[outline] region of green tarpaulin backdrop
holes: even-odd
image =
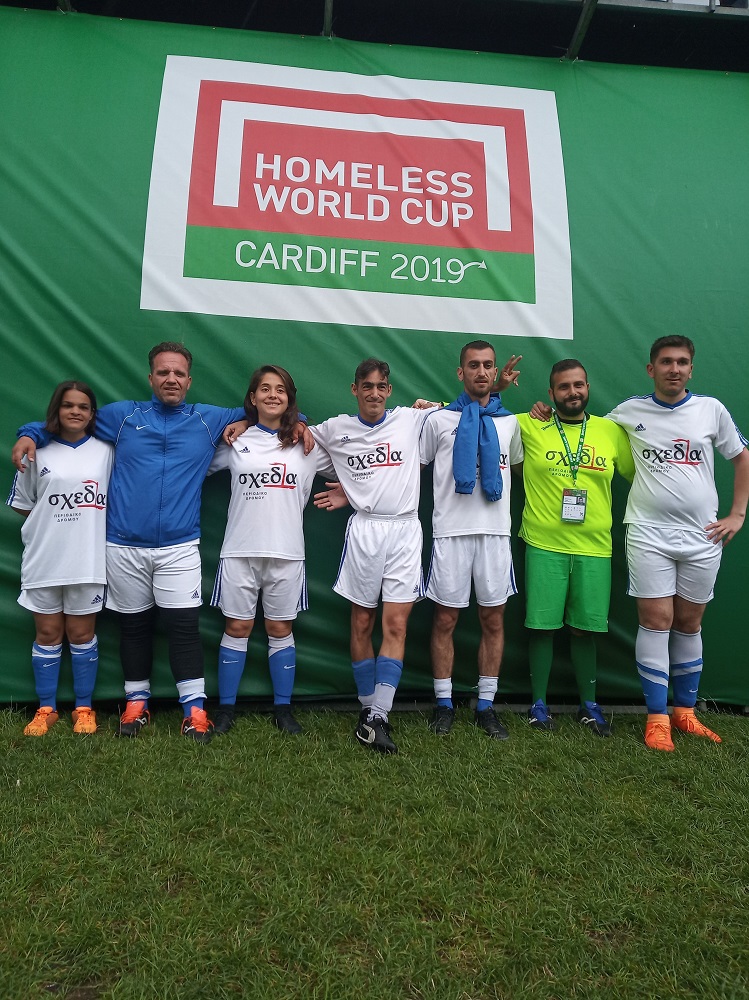
[[[373,353],[391,362],[395,403],[409,403],[417,396],[448,398],[457,393],[455,370],[465,331],[380,326],[370,309],[362,318],[370,325],[331,322],[329,313],[290,320],[140,308],[141,280],[153,152],[167,55],[192,56],[403,79],[402,94],[408,95],[408,79],[479,84],[550,92],[555,95],[566,183],[575,337],[528,336],[507,326],[495,340],[499,359],[523,353],[521,388],[505,393],[506,405],[520,411],[545,394],[549,366],[561,357],[578,356],[589,369],[592,412],[603,413],[625,396],[650,391],[645,369],[649,344],[662,333],[686,333],[698,344],[693,389],[721,397],[745,434],[749,429],[745,352],[749,299],[749,189],[745,181],[749,150],[749,77],[733,74],[655,69],[356,44],[333,39],[285,37],[0,8],[0,344],[6,377],[0,403],[4,448],[9,452],[18,424],[42,416],[52,388],[61,378],[80,377],[92,384],[101,403],[120,398],[148,398],[146,352],[160,340],[183,340],[195,354],[191,400],[239,406],[252,368],[269,360],[289,367],[296,379],[303,408],[313,421],[352,408],[349,387],[357,361]],[[310,507],[306,515],[310,609],[295,625],[299,660],[298,695],[352,696],[347,646],[348,608],[330,589],[337,569],[346,513],[324,514]],[[743,639],[749,530],[727,548],[713,606],[706,615],[702,696],[724,702],[749,703],[748,657]],[[33,636],[31,616],[17,606],[21,519],[5,506],[0,514],[2,650],[0,702],[34,700],[28,649]],[[640,700],[633,662],[634,606],[626,596],[621,521],[625,491],[620,481],[615,500],[614,578],[610,635],[600,643],[600,701]],[[529,689],[522,620],[524,601],[518,595],[507,608],[508,641],[500,686],[506,698],[523,700]],[[204,598],[209,598],[225,517],[228,484],[217,476],[203,491]],[[426,693],[432,689],[427,650],[431,609],[426,601],[413,612],[401,691]],[[115,629],[104,613],[99,628],[102,655],[97,697],[119,697],[121,690]],[[456,679],[466,691],[475,681],[476,619],[473,611],[464,614],[457,636]],[[250,696],[269,693],[263,635],[257,630],[242,691]],[[203,608],[208,687],[215,692],[215,656],[222,627],[218,610]],[[575,695],[564,639],[560,640],[550,699]],[[170,695],[175,690],[161,649],[154,685],[155,694]],[[730,503],[731,467],[717,459],[723,512]],[[429,478],[425,475],[422,508],[425,530],[430,516]],[[522,491],[516,488],[512,513],[519,524]],[[516,565],[522,588],[522,551],[515,542]],[[14,470],[6,461],[5,478],[9,490]]]

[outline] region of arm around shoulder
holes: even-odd
[[[51,436],[41,421],[28,422],[17,430],[17,440],[12,450],[11,460],[18,471],[23,474],[27,468],[23,458],[27,458],[28,462],[34,462],[36,458],[36,446],[43,447],[51,441]]]
[[[23,474],[26,470],[25,458],[30,462],[34,462],[36,457],[36,443],[33,437],[21,433],[25,428],[21,428],[19,432],[19,437],[12,450],[11,456],[11,460],[19,473]]]

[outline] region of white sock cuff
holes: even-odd
[[[452,678],[434,678],[434,694],[437,699],[451,699],[452,695]]]
[[[60,653],[62,650],[62,643],[53,645],[44,645],[34,642],[33,646],[37,649],[45,653],[56,654]]]
[[[488,700],[493,701],[498,688],[498,677],[480,675],[478,679],[478,698],[481,700]]]
[[[83,652],[95,648],[98,642],[98,638],[95,634],[91,641],[81,644],[68,643],[71,651]]]
[[[240,638],[229,636],[228,634],[224,633],[221,639],[220,645],[226,648],[242,652],[246,652],[248,648],[249,637]]]
[[[668,679],[669,671],[669,642],[670,632],[661,630],[651,630],[639,625],[635,643],[635,655],[637,663],[642,667],[657,671]]]
[[[124,690],[126,695],[138,692],[146,692],[150,695],[150,679],[143,679],[145,680],[130,681],[126,680],[124,683]]]
[[[179,681],[176,686],[178,691],[180,704],[184,704],[194,700],[206,698],[205,689],[205,681],[203,677]]]
[[[288,634],[290,635],[280,638],[275,638],[268,635],[268,646],[270,652],[275,652],[295,645],[293,631]]]
[[[701,630],[695,633],[685,633],[672,629],[669,642],[669,658],[671,664],[693,663],[702,660],[703,648]]]

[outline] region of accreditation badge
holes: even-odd
[[[563,490],[561,520],[564,522],[582,523],[585,519],[587,503],[587,489],[573,489],[569,488]]]

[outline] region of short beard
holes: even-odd
[[[558,402],[555,398],[555,404],[556,410],[559,416],[569,418],[573,418],[581,415],[587,407],[589,397],[585,396],[581,401],[583,405],[578,409],[572,410],[565,406],[565,404]]]

